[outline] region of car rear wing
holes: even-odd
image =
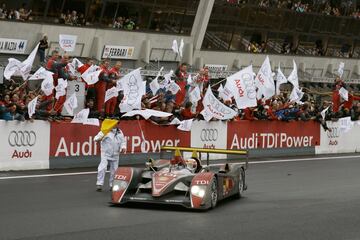
[[[248,165],[248,151],[246,150],[237,150],[217,149],[210,149],[200,148],[182,147],[162,146],[161,149],[161,151],[174,151],[187,152],[191,152],[193,157],[198,157],[198,153],[206,153],[207,159],[206,157],[207,165],[209,165],[209,155],[210,153],[215,154],[223,154],[236,155],[240,155],[245,156],[245,166],[247,169]]]

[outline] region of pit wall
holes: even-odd
[[[249,157],[270,157],[308,155],[331,153],[345,153],[357,152],[360,147],[359,139],[360,135],[360,121],[354,122],[351,130],[345,133],[341,132],[338,122],[328,122],[332,132],[325,132],[318,123],[312,121],[304,122],[252,121],[234,121],[226,122],[218,121],[212,122],[194,121],[191,130],[187,132],[178,130],[175,126],[159,126],[146,121],[135,121],[120,121],[120,127],[127,139],[127,153],[120,156],[120,164],[133,164],[142,163],[150,157],[156,158],[160,156],[159,152],[161,145],[192,147],[229,149],[249,149]],[[79,124],[38,121],[30,122],[0,121],[0,139],[1,143],[0,154],[0,171],[17,170],[44,169],[86,167],[96,167],[100,160],[100,144],[94,142],[93,137],[99,132],[99,127]],[[235,157],[223,155],[211,155],[210,159],[221,159]],[[143,140],[140,128],[144,134]]]

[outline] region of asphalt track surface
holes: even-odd
[[[96,175],[92,174],[79,175],[9,179],[2,179],[1,176],[11,176],[12,174],[0,174],[0,239],[138,239],[159,239],[204,239],[208,240],[223,239],[260,239],[293,240],[297,239],[336,240],[351,240],[360,239],[360,156],[348,157],[328,160],[320,159],[316,161],[299,161],[251,164],[247,172],[248,189],[243,199],[225,201],[218,204],[217,208],[204,212],[195,212],[176,207],[133,205],[126,207],[110,207],[108,203],[110,195],[109,191],[95,192],[94,184]],[[48,171],[39,173],[52,173]]]

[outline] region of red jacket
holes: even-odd
[[[350,110],[352,108],[353,104],[354,101],[359,100],[360,100],[360,97],[355,96],[351,94],[348,94],[348,101],[344,102],[343,107],[348,109]]]
[[[253,111],[249,108],[245,108],[244,111],[244,116],[243,120],[255,120],[253,113]]]
[[[332,100],[333,104],[332,108],[333,112],[338,112],[340,107],[340,97],[339,90],[335,90],[333,91]]]
[[[179,84],[180,89],[177,93],[175,97],[175,103],[177,106],[181,106],[184,102],[186,95],[186,81],[177,81],[178,86]]]
[[[191,111],[191,109],[185,109],[187,108],[183,109],[181,112],[181,115],[184,120],[191,119],[195,117],[195,113],[194,115]]]

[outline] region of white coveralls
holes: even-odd
[[[115,128],[110,131],[107,135],[103,137],[103,133],[99,132],[94,139],[96,141],[101,141],[101,161],[98,167],[97,183],[95,184],[102,186],[104,183],[105,173],[106,173],[108,162],[110,166],[110,175],[109,184],[111,188],[112,186],[113,180],[115,172],[118,166],[119,161],[119,157],[120,151],[126,149],[126,141],[124,136],[121,130]]]

